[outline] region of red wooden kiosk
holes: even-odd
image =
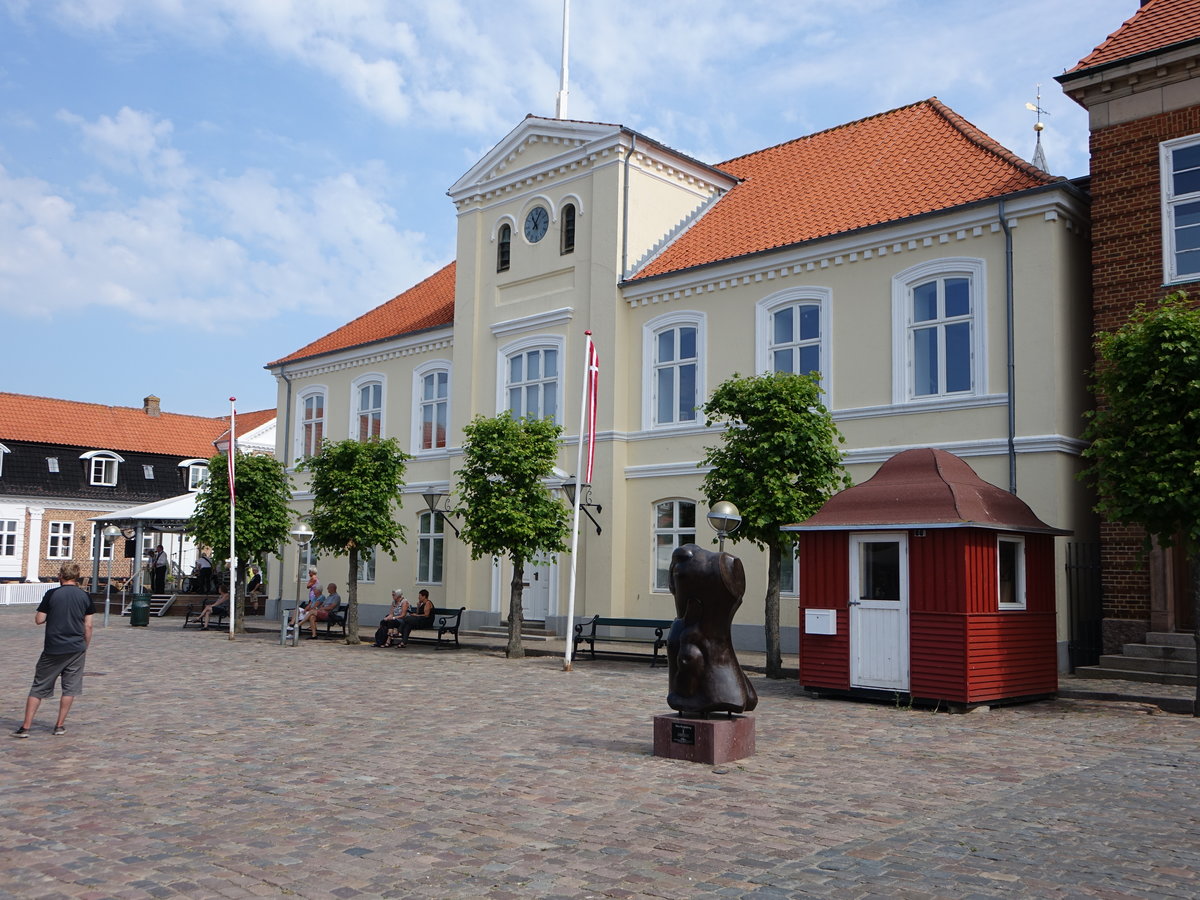
[[[982,480],[966,462],[946,451],[925,448],[903,451],[884,463],[872,479],[835,495],[812,518],[783,530],[799,532],[800,608],[800,683],[819,693],[893,697],[961,705],[1052,696],[1057,691],[1054,536],[1071,533],[1045,525],[1020,498]]]

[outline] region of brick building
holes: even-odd
[[[1088,110],[1090,121],[1094,323],[1096,332],[1120,327],[1138,302],[1151,302],[1174,290],[1200,291],[1200,66],[1200,2],[1196,0],[1144,0],[1140,8],[1096,49],[1058,79],[1067,95]],[[1190,630],[1193,626],[1187,583],[1187,564],[1182,552],[1155,548],[1146,560],[1142,530],[1104,521],[1101,527],[1101,560],[1104,600],[1103,638],[1106,652],[1116,652],[1124,642],[1141,640],[1147,631]]]

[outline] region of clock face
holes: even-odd
[[[526,218],[524,226],[524,235],[529,242],[535,243],[541,240],[547,232],[549,224],[549,215],[545,208],[539,206],[531,209]]]

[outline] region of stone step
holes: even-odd
[[[1140,657],[1124,655],[1102,655],[1097,662],[1099,666],[1109,668],[1152,673],[1195,675],[1195,661],[1182,660],[1154,657]]]
[[[1118,680],[1134,682],[1193,686],[1197,683],[1195,676],[1178,674],[1148,672],[1097,666],[1077,667],[1073,673],[1079,678],[1086,679]]]
[[[1196,657],[1195,647],[1186,647],[1175,645],[1167,645],[1146,643],[1144,644],[1125,644],[1122,648],[1122,655],[1129,657],[1162,659],[1167,660],[1189,661],[1194,664]]]
[[[1148,632],[1143,642],[1152,645],[1159,645],[1195,648],[1194,638],[1192,632]]]

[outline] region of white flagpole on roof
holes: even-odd
[[[590,331],[585,331],[583,378],[581,393],[581,408],[578,438],[577,461],[574,474],[575,482],[571,544],[570,553],[571,558],[570,569],[564,664],[564,671],[572,671],[574,624],[574,616],[577,576],[577,553],[579,533],[580,505],[583,498],[583,489],[579,474],[582,470],[585,437],[584,430],[589,404],[589,389],[591,382],[590,370],[592,337]]]
[[[230,427],[227,454],[227,462],[229,497],[229,511],[230,575],[228,601],[229,640],[233,640],[235,633],[235,607],[237,568],[237,555],[235,537],[235,511],[236,501],[235,482],[236,422],[235,397],[230,396]]]

